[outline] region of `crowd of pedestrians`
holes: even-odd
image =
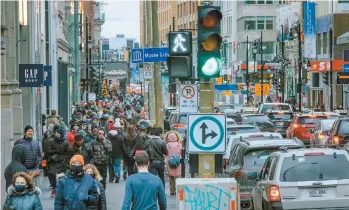
[[[35,186],[35,179],[42,174],[47,176],[52,189],[51,196],[54,201],[54,210],[75,210],[96,209],[103,210],[107,209],[107,202],[105,192],[107,185],[107,176],[110,183],[120,183],[121,177],[126,180],[125,195],[122,210],[136,209],[166,209],[165,178],[165,171],[168,172],[170,183],[170,195],[175,195],[175,179],[181,175],[180,162],[182,151],[181,136],[174,131],[170,131],[165,134],[161,127],[151,127],[143,107],[143,96],[139,94],[124,95],[120,100],[98,103],[93,102],[74,104],[69,125],[65,126],[57,112],[53,109],[45,124],[46,130],[41,141],[33,140],[34,129],[30,126],[25,126],[23,138],[16,141],[12,151],[12,160],[5,170],[6,188],[8,195],[3,209],[42,209],[39,197],[40,189]]]

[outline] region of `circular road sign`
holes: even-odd
[[[184,86],[182,90],[182,96],[187,99],[190,99],[194,97],[196,93],[195,88],[192,86],[187,85],[189,86]]]
[[[151,72],[151,64],[145,64],[144,66],[144,70],[147,72]]]

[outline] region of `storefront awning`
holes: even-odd
[[[336,42],[337,45],[342,45],[349,44],[349,32],[347,32],[341,35],[342,36],[337,37]]]

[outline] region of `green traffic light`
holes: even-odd
[[[212,76],[216,74],[218,71],[219,73],[220,67],[219,60],[216,58],[209,58],[204,64],[202,68],[202,72],[206,75],[208,76]]]

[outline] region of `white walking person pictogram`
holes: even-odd
[[[174,53],[175,51],[176,53],[179,46],[184,53],[187,49],[183,46],[182,42],[184,42],[187,40],[183,38],[181,34],[178,34],[176,38],[175,39],[175,45],[173,49]]]

